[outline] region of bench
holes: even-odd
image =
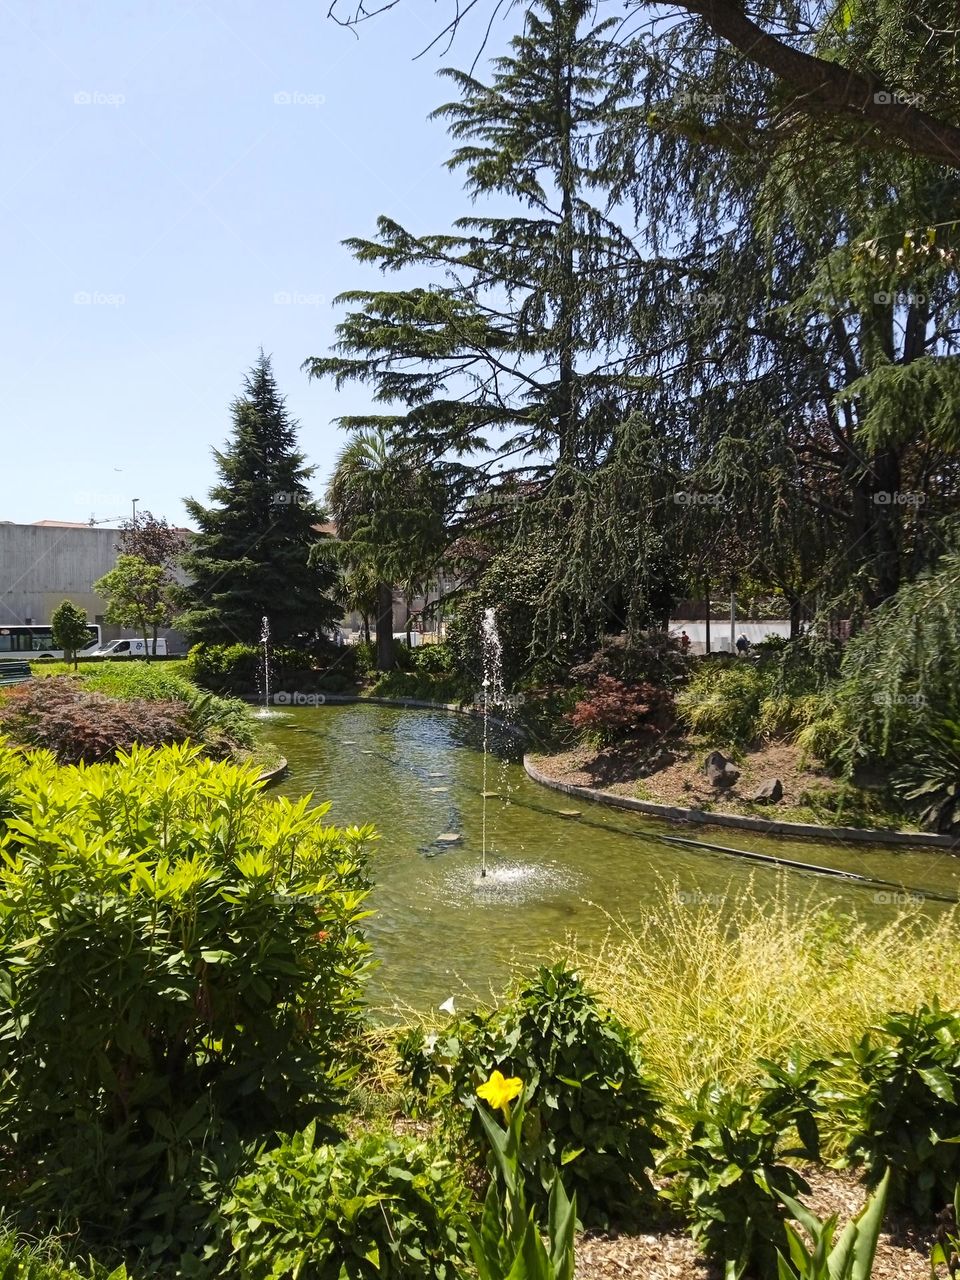
[[[33,678],[28,661],[14,660],[0,660],[0,687],[10,686],[24,682]]]

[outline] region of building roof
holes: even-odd
[[[79,529],[102,528],[110,528],[114,526],[96,525],[92,525],[88,522],[71,522],[59,520],[44,519],[32,522],[32,526]]]

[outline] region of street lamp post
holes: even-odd
[[[137,503],[139,502],[139,498],[134,498],[132,501],[132,526],[135,532],[136,529],[137,510]]]

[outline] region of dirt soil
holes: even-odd
[[[722,1280],[722,1269],[704,1261],[687,1235],[676,1232],[657,1234],[598,1236],[584,1236],[578,1241],[576,1275],[579,1280]],[[930,1280],[929,1256],[935,1234],[919,1232],[908,1224],[888,1216],[887,1230],[881,1237],[871,1280]],[[865,1192],[852,1175],[814,1167],[803,1171],[811,1187],[811,1195],[803,1198],[805,1203],[821,1219],[838,1213],[841,1227],[864,1205]]]
[[[741,772],[738,781],[731,789],[719,790],[709,782],[702,770],[707,751],[702,745],[694,746],[682,738],[665,745],[652,761],[628,746],[596,750],[583,746],[549,757],[537,757],[537,767],[550,778],[662,804],[774,818],[779,811],[802,806],[804,792],[831,791],[836,783],[825,771],[801,766],[799,748],[787,742],[772,742],[745,753],[735,764]],[[765,779],[779,778],[783,786],[783,799],[777,804],[753,804],[748,799]]]

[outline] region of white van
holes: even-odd
[[[139,657],[146,657],[148,653],[147,645],[143,639],[121,639],[104,646],[88,656],[101,657],[116,657],[120,656]],[[167,644],[165,638],[157,638],[155,649],[149,650],[156,656],[167,656]]]

